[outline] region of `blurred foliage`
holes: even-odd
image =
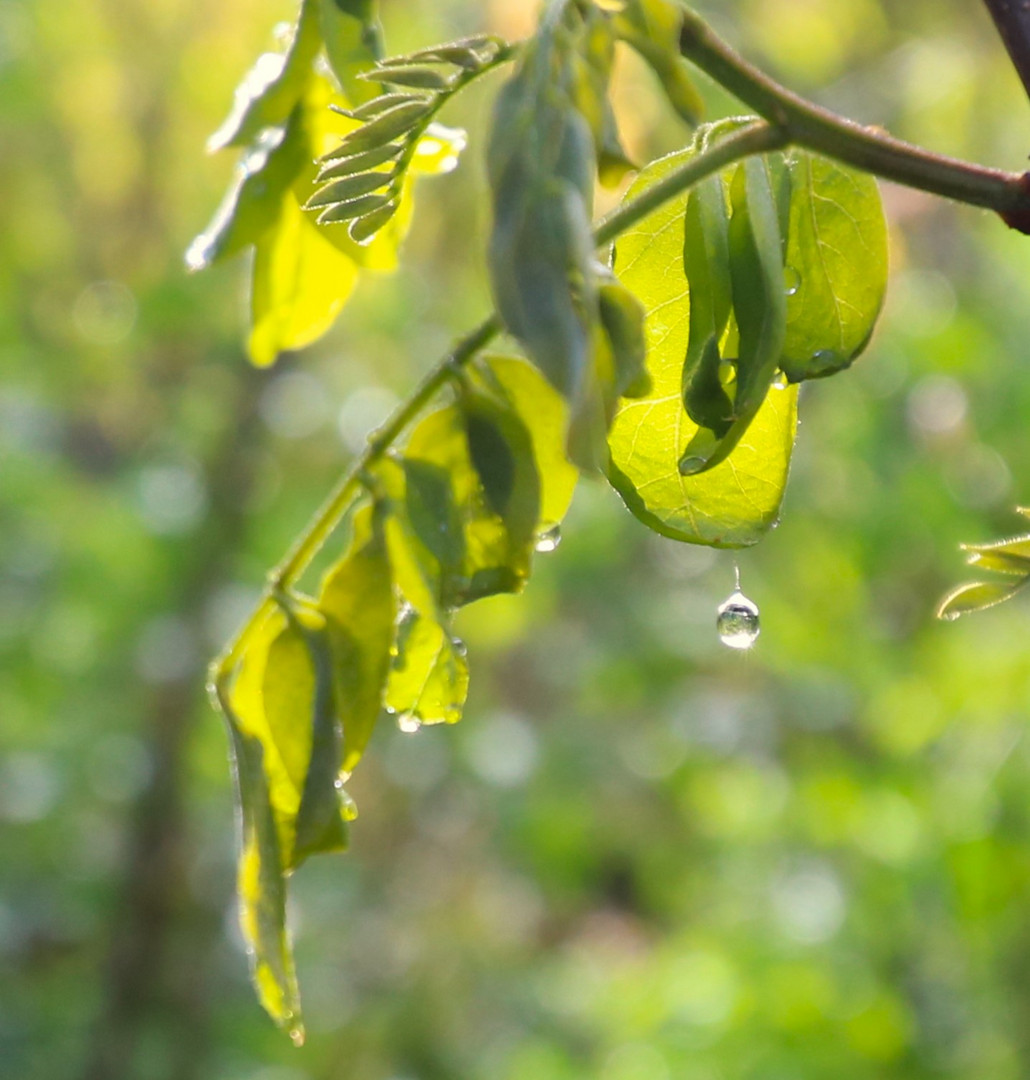
[[[386,408],[489,303],[480,246],[448,244],[452,232],[483,234],[483,106],[457,101],[449,121],[470,128],[470,147],[454,175],[426,183],[401,270],[360,282],[342,324],[323,344],[264,373],[249,370],[241,348],[242,267],[186,277],[181,254],[229,178],[230,162],[197,154],[271,25],[294,14],[286,0],[5,1],[0,14],[0,510],[0,1075],[32,1080],[69,1076],[238,1080],[579,1080],[745,1080],[1025,1076],[1030,1046],[1024,1015],[1030,1003],[1030,748],[1023,736],[1030,677],[1022,599],[952,625],[933,620],[934,601],[961,572],[957,543],[1012,533],[1011,505],[1029,500],[1030,247],[993,218],[888,187],[893,266],[884,325],[853,372],[809,389],[781,527],[741,562],[745,591],[762,606],[763,637],[747,657],[718,647],[714,610],[733,586],[730,558],[648,535],[599,484],[581,485],[559,551],[542,558],[525,597],[486,601],[458,619],[475,669],[462,726],[376,734],[353,792],[364,813],[347,860],[327,858],[297,873],[294,919],[310,1042],[295,1052],[269,1024],[252,996],[234,922],[232,818],[224,736],[201,696],[203,661],[243,613],[262,576]],[[781,77],[833,107],[944,151],[1016,167],[1030,145],[1030,109],[983,12],[959,0],[745,0],[709,6],[720,30]],[[488,28],[512,37],[528,29],[533,3],[400,0],[383,5],[386,41],[398,51]],[[624,56],[615,81],[628,152],[642,161],[687,139],[642,63]],[[127,1002],[111,991],[143,963],[143,993]],[[705,87],[715,114],[731,106]]]

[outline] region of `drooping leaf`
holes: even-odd
[[[639,53],[653,69],[666,96],[677,113],[689,124],[696,124],[703,111],[703,102],[688,74],[688,69],[679,51],[679,40],[682,21],[682,11],[677,4],[668,0],[628,0],[622,10],[615,15],[613,21],[616,33]]]
[[[530,438],[540,487],[539,530],[546,530],[560,523],[568,509],[578,477],[578,470],[567,460],[564,450],[567,421],[567,409],[561,397],[531,364],[519,357],[487,355],[477,364],[474,375],[487,391],[505,401],[526,428]]]
[[[572,3],[552,6],[532,43],[523,49],[520,65],[499,96],[487,155],[495,218],[488,252],[491,281],[499,312],[508,330],[523,344],[530,359],[569,402],[568,455],[579,466],[590,470],[604,466],[605,434],[618,392],[612,358],[596,356],[599,303],[589,216],[597,155],[589,118],[579,110],[577,94],[593,112],[593,79],[576,72],[591,65],[580,49],[590,49],[589,23]]]
[[[286,885],[276,822],[272,809],[261,741],[257,737],[243,733],[228,702],[223,699],[222,706],[229,732],[238,811],[239,846],[237,880],[240,927],[247,949],[253,982],[261,1004],[277,1023],[289,1030],[295,1041],[303,1041],[303,1028],[295,967],[285,923]]]
[[[299,18],[285,54],[266,53],[261,56],[236,90],[232,108],[226,120],[208,141],[208,149],[212,152],[230,145],[247,146],[265,128],[280,126],[284,124],[302,95],[316,55],[321,44],[318,17],[318,0],[302,0]]]
[[[258,242],[252,271],[251,304],[252,327],[248,340],[248,354],[257,366],[270,366],[283,351],[302,348],[320,338],[332,325],[357,282],[359,268],[353,260],[331,243],[298,204],[292,192],[283,197],[278,225]]]
[[[432,614],[424,615],[411,606],[401,617],[397,635],[397,654],[393,661],[388,681],[385,702],[388,708],[400,717],[412,718],[420,724],[454,723],[460,720],[468,689],[469,675],[464,646],[453,638],[448,625]]]
[[[235,255],[262,239],[276,224],[284,194],[304,167],[307,153],[302,111],[298,106],[283,127],[265,130],[241,159],[233,182],[207,228],[194,239],[186,254],[187,267],[194,271],[206,268],[214,262]]]
[[[698,476],[681,476],[677,463],[698,430],[685,411],[682,398],[682,372],[688,344],[689,300],[683,258],[684,223],[687,195],[668,202],[622,236],[617,246],[614,268],[617,276],[643,304],[646,311],[647,365],[653,384],[647,397],[621,403],[609,437],[611,455],[610,479],[631,510],[646,524],[665,535],[686,541],[737,548],[757,542],[775,521],[784,490],[796,426],[796,389],[771,389],[744,436],[724,463]],[[690,148],[653,163],[644,170],[626,194],[630,199],[694,153]]]
[[[395,604],[392,574],[381,512],[370,506],[359,514],[354,524],[354,541],[345,557],[326,573],[318,601],[318,609],[325,617],[331,650],[337,712],[342,725],[343,746],[342,770],[351,772],[364,752],[381,708],[394,634]]]
[[[406,505],[410,523],[424,550],[438,562],[440,577],[438,604],[445,610],[495,593],[520,591],[528,575],[537,516],[525,513],[522,493],[512,503],[519,509],[507,519],[491,507],[471,454],[464,412],[457,404],[430,414],[415,428],[404,452],[403,465],[407,488]],[[536,468],[527,439],[521,451],[514,455],[513,493],[537,489]]]
[[[805,151],[796,151],[786,157],[791,179],[789,242],[786,257],[787,324],[781,366],[788,379],[795,381],[826,376],[849,366],[869,341],[884,299],[887,277],[887,230],[876,179]]]
[[[688,196],[684,222],[684,267],[689,289],[689,322],[688,341],[682,379],[684,404],[688,415],[695,424],[710,429],[719,439],[727,432],[732,422],[733,404],[720,377],[722,358],[720,348],[732,308],[732,290],[729,261],[729,221],[722,178],[715,176],[704,179]]]
[[[712,468],[726,459],[747,431],[770,390],[781,357],[786,323],[786,300],[783,287],[782,245],[777,204],[766,161],[751,157],[736,167],[730,186],[732,206],[728,235],[729,268],[737,335],[737,351],[731,420],[723,435],[702,427],[687,447],[680,461],[680,470],[689,476]]]

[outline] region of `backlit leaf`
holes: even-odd
[[[539,528],[549,528],[561,522],[569,506],[578,477],[578,471],[567,459],[563,448],[567,423],[567,409],[562,398],[534,367],[522,358],[492,355],[481,358],[474,375],[492,394],[502,397],[519,417],[529,434],[536,463],[540,489]]]
[[[683,14],[677,4],[668,0],[629,0],[614,18],[615,31],[642,56],[653,69],[665,94],[676,111],[687,123],[696,124],[703,111],[703,102],[688,75],[688,69],[679,52],[679,38]]]
[[[464,647],[453,639],[448,626],[431,615],[425,616],[412,607],[404,614],[398,627],[397,652],[390,671],[385,700],[387,707],[399,716],[413,718],[421,724],[454,723],[460,720],[468,689],[469,675]]]
[[[267,366],[273,363],[281,352],[304,347],[321,337],[332,325],[358,280],[358,265],[329,241],[311,218],[299,206],[292,192],[288,192],[283,198],[277,227],[258,242],[254,261],[251,295],[252,329],[248,339],[248,352],[255,365]]]
[[[787,297],[787,324],[781,367],[791,381],[826,376],[850,365],[867,344],[884,300],[887,277],[887,231],[876,179],[805,151],[794,151],[787,159],[791,180],[790,224],[785,273]]]
[[[1010,598],[1025,586],[1030,578],[1025,577],[1015,582],[1010,580],[999,582],[965,584],[956,588],[943,599],[938,609],[937,616],[942,619],[952,621],[963,615],[992,607]]]
[[[373,508],[366,508],[355,521],[354,542],[345,557],[326,574],[318,600],[319,611],[325,616],[332,657],[336,705],[343,732],[343,771],[350,772],[362,756],[380,712],[394,634],[395,604],[393,580],[381,515]]]
[[[321,34],[330,66],[348,100],[353,103],[361,103],[375,96],[375,88],[358,76],[372,67],[382,54],[382,34],[378,21],[376,0],[318,0],[318,11]]]
[[[723,464],[695,477],[681,476],[677,463],[698,429],[685,412],[682,399],[682,370],[688,342],[689,304],[683,257],[684,220],[687,195],[666,203],[619,239],[614,266],[617,276],[646,307],[647,365],[654,385],[646,397],[621,403],[609,437],[611,456],[610,479],[635,515],[655,530],[676,539],[727,547],[755,544],[775,521],[784,490],[796,426],[796,389],[771,389],[744,437]],[[653,163],[641,173],[626,195],[632,197],[682,162],[693,152],[687,149]]]
[[[261,1004],[277,1023],[289,1030],[296,1041],[303,1039],[299,994],[293,957],[285,925],[286,886],[277,828],[271,805],[261,740],[242,731],[227,701],[223,700],[222,705],[229,732],[238,808],[239,849],[237,879],[240,927],[247,949],[253,982]]]
[[[246,146],[265,128],[280,126],[285,122],[303,93],[313,62],[321,44],[317,10],[318,0],[302,0],[298,22],[285,55],[266,53],[261,56],[236,90],[230,115],[208,141],[208,150],[215,151],[229,145]]]

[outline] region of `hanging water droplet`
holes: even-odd
[[[554,524],[540,528],[536,536],[535,549],[538,553],[548,553],[552,552],[558,548],[561,542],[562,537],[560,525]]]
[[[299,1027],[294,1027],[289,1030],[289,1037],[294,1046],[299,1048],[303,1046],[305,1041],[305,1034],[303,1028]]]
[[[456,637],[452,639],[452,644],[455,654],[460,657],[463,658],[467,656],[468,650],[466,643],[461,639]]]
[[[814,353],[809,362],[812,374],[818,375],[837,370],[842,366],[841,357],[833,349],[823,349]]]
[[[789,381],[786,375],[783,371],[777,371],[772,383],[772,388],[779,390],[784,390],[789,386]]]
[[[397,715],[397,724],[400,731],[407,734],[412,734],[418,732],[422,725],[421,720],[413,714],[409,713],[405,713]]]
[[[738,587],[717,610],[717,632],[722,643],[731,649],[742,650],[749,649],[754,643],[760,632],[759,610],[756,604],[744,595]]]
[[[801,284],[801,275],[793,266],[787,265],[783,269],[784,285],[786,296],[792,296],[796,294]]]

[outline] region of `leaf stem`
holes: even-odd
[[[741,57],[696,14],[685,10],[680,38],[680,53],[771,123],[786,133],[789,142],[811,149],[880,177],[964,203],[997,211],[1008,224],[1025,231],[1030,218],[1030,184],[1025,176],[970,163],[937,154],[892,137],[880,128],[863,126],[812,103],[791,92]]]
[[[338,483],[281,563],[269,574],[262,599],[239,632],[212,664],[210,672],[210,692],[217,696],[254,632],[275,606],[274,597],[296,583],[361,492],[367,472],[383,456],[450,379],[456,376],[504,329],[496,312],[455,344],[448,354],[430,369],[408,399],[369,438],[365,449]],[[658,183],[597,222],[593,236],[598,246],[606,244],[653,212],[657,207],[735,160],[784,145],[786,138],[782,131],[762,121],[755,121],[669,173]]]

